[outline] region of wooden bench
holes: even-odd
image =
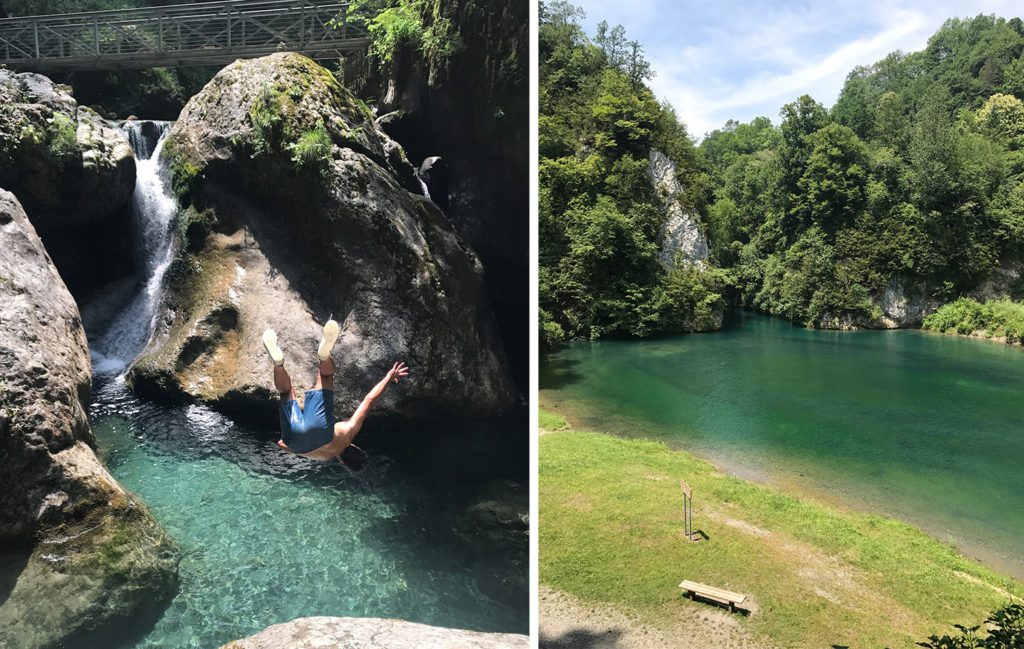
[[[728,605],[731,611],[735,611],[737,605],[745,601],[746,595],[733,592],[692,581],[685,580],[678,585],[687,594],[692,598],[696,596],[723,604]]]

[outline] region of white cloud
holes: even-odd
[[[1009,18],[1020,13],[1017,0],[985,0],[969,3],[953,0],[847,0],[830,2],[755,2],[728,0],[715,3],[677,3],[670,0],[633,0],[626,4],[607,0],[582,1],[591,26],[603,19],[625,25],[628,37],[641,41],[656,73],[651,85],[658,97],[670,100],[695,137],[722,126],[730,118],[746,121],[763,114],[776,121],[780,107],[806,93],[828,106],[834,103],[848,73],[856,66],[872,64],[896,50],[920,51],[946,18],[992,13]]]

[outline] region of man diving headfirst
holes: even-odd
[[[280,395],[280,425],[282,438],[277,444],[284,450],[319,461],[339,460],[358,470],[364,462],[365,454],[352,443],[375,400],[381,396],[391,382],[396,382],[410,372],[403,362],[395,363],[385,376],[364,398],[350,419],[336,422],[333,410],[333,383],[335,364],[330,354],[339,334],[339,324],[332,319],[324,325],[323,335],[318,350],[319,366],[314,389],[305,392],[304,405],[299,407],[289,374],[283,366],[284,355],[277,343],[277,334],[270,328],[263,333],[263,343],[274,364],[274,384]]]

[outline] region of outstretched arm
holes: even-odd
[[[399,378],[408,376],[409,372],[408,367],[402,362],[397,362],[387,374],[363,399],[352,416],[344,425],[349,443],[359,431],[370,409],[374,403],[384,392],[392,381],[397,383]]]

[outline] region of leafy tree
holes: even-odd
[[[600,22],[592,42],[579,26],[583,11],[567,2],[542,2],[539,34],[540,66],[539,101],[540,261],[541,343],[551,345],[566,339],[616,335],[645,336],[661,332],[702,330],[718,326],[728,277],[715,271],[681,264],[667,271],[658,260],[660,229],[666,215],[650,176],[650,151],[655,148],[675,163],[678,180],[686,187],[680,200],[690,209],[699,210],[708,196],[710,181],[698,162],[695,148],[672,106],[657,101],[645,83],[653,74],[638,42],[627,39],[624,28]]]

